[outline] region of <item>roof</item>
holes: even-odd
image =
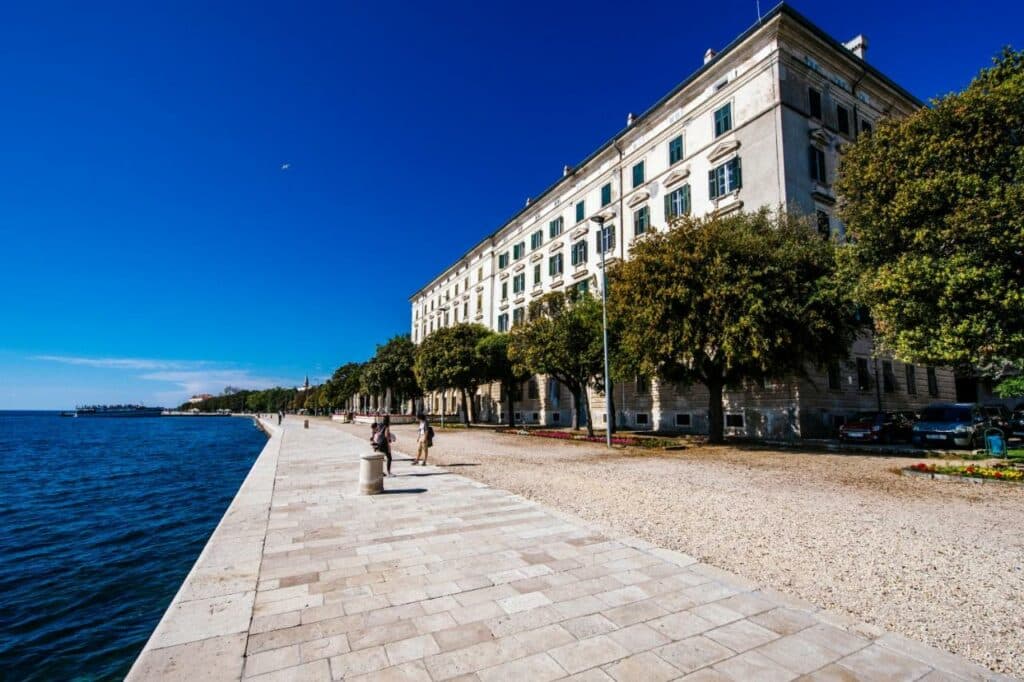
[[[787,16],[838,52],[845,55],[860,68],[918,106],[925,107],[925,103],[890,79],[869,63],[855,55],[843,44],[784,2],[780,2],[751,26],[674,88],[634,119],[632,123],[623,128],[575,166],[569,175],[561,177],[535,197],[531,197],[527,205],[512,215],[488,236],[477,242],[444,270],[410,296],[410,302],[487,241],[492,239],[511,223],[530,210],[590,162],[611,148],[628,133],[658,111],[661,107],[727,56],[766,24],[778,16]]]

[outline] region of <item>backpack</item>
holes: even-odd
[[[428,447],[432,447],[434,438],[434,429],[429,424],[426,429],[426,443]]]
[[[386,446],[385,436],[385,432],[383,428],[379,428],[372,433],[370,441],[372,449],[376,451],[382,450]]]

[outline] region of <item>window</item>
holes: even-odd
[[[457,297],[459,293],[459,284],[457,283],[455,284],[454,293],[456,297]]]
[[[540,284],[541,280],[541,265],[542,264],[538,263],[534,265],[533,274],[533,284],[535,285]]]
[[[638,425],[649,425],[649,415],[646,413],[637,413],[635,417],[635,423]]]
[[[581,199],[575,206],[575,214],[576,222],[580,222],[584,220],[585,216],[585,201]]]
[[[574,287],[575,292],[581,296],[585,295],[589,293],[589,283],[585,280],[577,283]]]
[[[522,324],[525,320],[525,307],[520,307],[513,310],[513,325],[517,325]]]
[[[717,137],[727,132],[732,129],[731,103],[728,103],[714,112],[714,136]]]
[[[635,391],[636,395],[648,395],[650,392],[650,385],[648,379],[642,376],[637,376],[635,379]]]
[[[905,376],[907,393],[910,395],[917,395],[916,378],[916,370],[915,366],[911,364],[907,364],[905,367]]]
[[[508,282],[503,280],[501,290],[501,296],[502,300],[506,300],[508,297]]]
[[[743,428],[744,424],[744,418],[743,414],[732,413],[732,414],[725,414],[725,426],[733,428]]]
[[[821,92],[814,88],[808,88],[809,102],[809,116],[820,120],[822,117],[822,99]]]
[[[893,371],[893,362],[886,360],[882,362],[883,388],[884,392],[889,393],[895,392],[896,386],[895,375]]]
[[[525,291],[525,273],[521,273],[513,276],[513,294],[519,294]]]
[[[615,225],[603,225],[595,235],[595,251],[599,254],[608,251],[613,250],[615,246]]]
[[[525,242],[521,242],[514,245],[513,250],[513,260],[519,260],[524,256],[525,252]]]
[[[740,161],[739,156],[733,159],[716,167],[709,171],[709,198],[714,199],[723,196],[742,187],[742,182]]]
[[[477,314],[481,313],[482,311],[482,294],[478,294],[476,301],[476,310]]]
[[[558,276],[562,274],[564,269],[563,256],[562,252],[549,257],[549,276]]]
[[[641,185],[645,182],[645,165],[644,161],[641,161],[632,167],[632,187],[635,188]]]
[[[670,165],[674,164],[681,160],[682,160],[684,154],[683,141],[682,135],[679,135],[669,141],[669,161]]]
[[[509,254],[510,253],[506,252],[499,255],[498,264],[500,269],[506,268],[509,264]]]
[[[509,317],[507,313],[505,313],[498,316],[498,332],[504,332],[508,331],[509,327]]]
[[[871,124],[868,121],[864,120],[861,123],[861,132],[864,133],[870,134],[873,129]]]
[[[849,135],[850,131],[850,125],[849,110],[841,105],[837,105],[836,114],[837,112],[837,126],[840,133]]]
[[[536,378],[530,378],[527,383],[527,399],[539,399],[539,387]]]
[[[479,266],[477,273],[477,279],[478,283],[482,282],[483,276],[483,268]]]
[[[536,230],[531,236],[531,250],[536,250],[542,245],[543,241],[543,230]]]
[[[871,379],[868,367],[868,362],[866,358],[857,358],[856,363],[857,367],[858,387],[859,391],[868,391],[871,387]]]
[[[827,212],[821,210],[817,210],[816,215],[817,229],[820,235],[826,239],[831,236],[831,231],[830,218]]]
[[[585,240],[581,240],[572,245],[571,252],[571,262],[573,266],[581,265],[587,263],[587,245]]]
[[[670,221],[676,218],[690,213],[690,184],[686,184],[676,190],[665,195],[665,217],[666,221]]]
[[[927,367],[926,371],[927,375],[928,392],[930,397],[938,397],[939,393],[936,371],[934,367]]]
[[[691,415],[688,413],[677,413],[675,416],[675,425],[678,427],[690,427],[692,423]]]
[[[643,234],[650,228],[649,208],[645,205],[633,213],[634,232],[635,236]]]
[[[468,301],[465,301],[463,307],[463,317],[464,319],[468,319],[469,315],[469,308]]]
[[[554,239],[562,233],[564,223],[564,219],[561,217],[559,217],[549,222],[549,238]]]
[[[831,390],[841,390],[841,383],[840,366],[838,362],[829,363],[828,370],[828,388]]]
[[[560,412],[553,412],[551,415],[551,419],[553,423],[559,423],[560,421]]]
[[[809,161],[810,175],[811,179],[824,184],[827,183],[825,160],[825,156],[824,151],[812,145],[809,149]]]
[[[602,186],[600,191],[601,199],[601,205],[602,207],[606,206],[610,204],[612,200],[612,190],[611,183],[607,183]]]

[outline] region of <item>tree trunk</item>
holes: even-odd
[[[723,384],[720,380],[706,383],[709,393],[709,443],[716,444],[724,443],[723,388]]]
[[[502,382],[502,389],[506,403],[506,418],[509,427],[515,429],[514,408],[514,400],[512,386],[510,382]]]
[[[593,437],[594,435],[592,410],[589,401],[589,395],[586,389],[582,390],[583,401],[586,406],[586,425],[588,437]]]
[[[571,426],[572,430],[579,430],[580,426],[581,406],[581,393],[578,389],[572,388],[571,391],[573,402],[572,409]]]
[[[467,402],[467,392],[465,388],[460,388],[461,398],[461,402],[463,422],[467,427],[469,424],[469,415]]]

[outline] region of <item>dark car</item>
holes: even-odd
[[[1017,406],[1012,414],[1010,421],[1010,433],[1006,435],[1015,437],[1024,438],[1024,403]]]
[[[913,422],[904,412],[860,412],[839,428],[839,438],[844,441],[853,442],[891,443],[901,441],[905,442],[910,440]]]
[[[912,442],[923,447],[959,447],[978,448],[983,446],[985,431],[993,426],[986,413],[976,403],[937,403],[929,406],[921,413],[921,419],[913,426]]]
[[[992,426],[1001,429],[1005,435],[1010,435],[1012,415],[1009,409],[1003,405],[997,404],[991,404],[989,405],[983,405],[982,408],[986,415]]]

